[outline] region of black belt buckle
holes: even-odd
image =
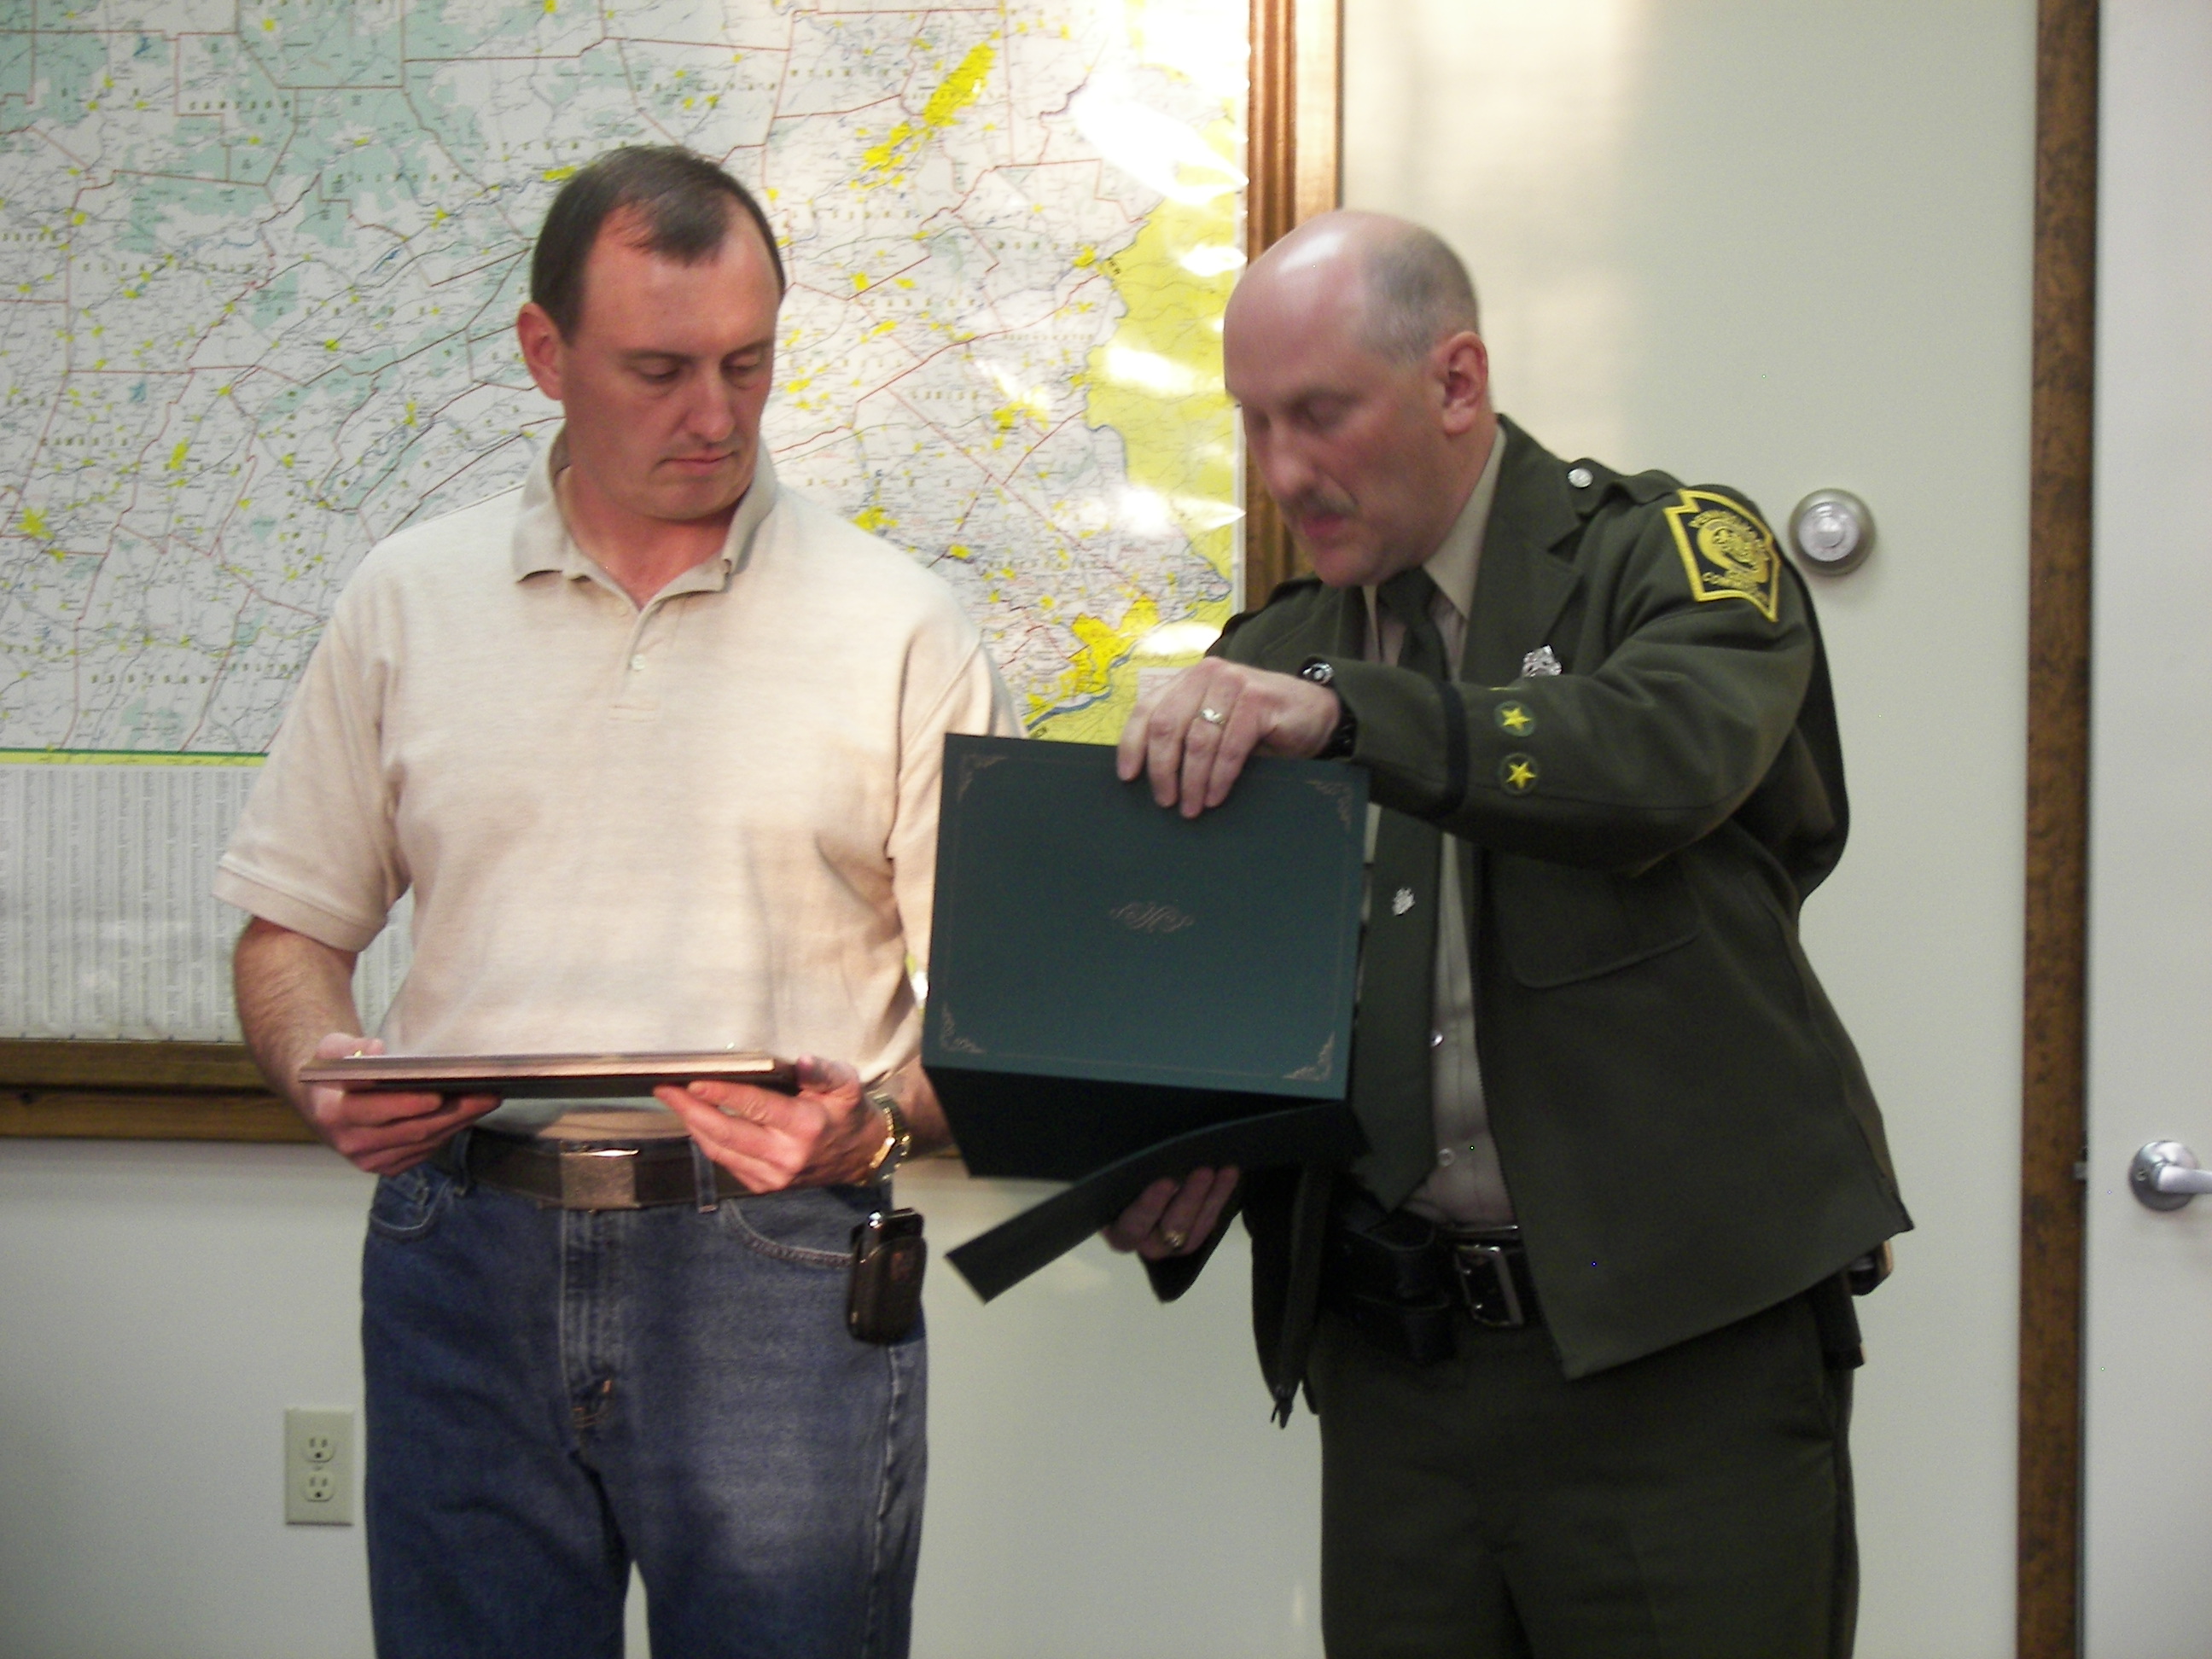
[[[1525,1328],[1528,1321],[1506,1246],[1477,1241],[1453,1240],[1450,1245],[1455,1277],[1469,1316],[1476,1324],[1488,1328],[1511,1329]]]

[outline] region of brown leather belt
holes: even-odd
[[[449,1170],[489,1187],[525,1195],[547,1206],[575,1210],[634,1209],[661,1205],[702,1201],[699,1165],[688,1137],[624,1141],[566,1142],[519,1136],[478,1127],[447,1144],[438,1161]],[[708,1201],[745,1195],[746,1190],[726,1170],[712,1165],[714,1187]]]

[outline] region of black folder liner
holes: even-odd
[[[1348,1106],[1332,1103],[1302,1107],[1210,1126],[1146,1148],[1089,1176],[1057,1194],[948,1252],[947,1260],[984,1301],[989,1301],[1075,1247],[1115,1218],[1151,1184],[1164,1176],[1180,1178],[1195,1169],[1235,1165],[1241,1169],[1347,1163],[1364,1150],[1364,1139]]]

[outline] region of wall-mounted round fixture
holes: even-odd
[[[1822,489],[1806,496],[1795,508],[1789,522],[1792,546],[1802,565],[1827,575],[1840,575],[1857,568],[1872,551],[1875,527],[1869,510],[1862,500],[1848,491]]]

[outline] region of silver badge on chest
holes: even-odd
[[[1550,646],[1547,643],[1525,654],[1521,671],[1522,678],[1558,676],[1563,672],[1563,668]]]

